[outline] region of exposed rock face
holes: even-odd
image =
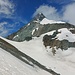
[[[32,21],[40,21],[44,19],[42,18],[46,18],[45,17],[42,13],[38,13],[33,19]]]
[[[37,28],[41,28],[40,27],[40,23],[39,22],[44,18],[46,17],[41,13],[39,14],[37,14],[36,17],[32,18],[34,19],[30,21],[31,22],[21,28],[20,30],[8,36],[7,39],[15,41],[20,41],[18,42],[26,40],[27,37],[38,36],[39,35],[39,31],[37,35],[35,34],[36,35],[32,35],[33,30]],[[39,30],[40,30],[41,29],[39,29]]]
[[[52,47],[52,50],[53,56],[56,52],[56,49],[57,49],[60,48],[62,50],[68,50],[68,48],[73,47],[75,47],[75,42],[70,42],[67,40],[60,40],[62,41],[58,40],[56,39],[58,38],[50,37],[54,35],[45,35],[43,38],[43,43],[45,47],[50,46],[51,49]],[[57,48],[55,49],[55,47]]]

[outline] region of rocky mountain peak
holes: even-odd
[[[45,18],[47,18],[42,14],[44,13],[39,13],[32,19],[36,21],[41,21]]]
[[[67,29],[74,28],[75,28],[75,26],[71,25],[72,24],[61,22],[63,21],[58,21],[48,20],[42,13],[38,13],[29,23],[16,32],[8,36],[7,35],[7,39],[9,39],[15,41],[19,41],[20,42],[26,40],[31,40],[33,36],[34,37],[39,37],[41,35],[51,31],[56,30],[63,28],[69,28]],[[72,32],[75,32],[75,30],[72,30]]]

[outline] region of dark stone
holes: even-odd
[[[26,37],[25,40],[27,41],[32,40],[32,37]]]

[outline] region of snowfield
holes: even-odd
[[[11,41],[4,38],[0,37],[1,38],[8,42],[14,46],[19,50],[31,57],[35,60],[37,61],[48,68],[52,69],[53,70],[57,73],[60,73],[60,75],[75,75],[75,48],[70,48],[67,50],[62,51],[61,49],[57,50],[56,54],[54,57],[51,51],[51,48],[50,50],[48,46],[47,49],[44,47],[42,39],[45,34],[52,34],[54,31],[51,32],[49,32],[44,34],[39,37],[34,37],[31,41],[17,42]],[[1,52],[0,57],[0,73],[4,73],[1,75],[6,75],[4,74],[9,75],[9,74],[12,75],[10,74],[15,75],[50,75],[49,73],[42,70],[36,69],[36,72],[35,69],[29,66],[24,63],[23,63],[11,55],[9,53],[5,52],[1,49],[0,54]],[[75,41],[75,35],[69,32],[68,29],[64,28],[58,30],[62,32],[60,33],[55,37],[58,37],[59,40],[66,39],[72,42]],[[68,36],[68,37],[66,36],[67,34]]]
[[[75,42],[75,34],[72,34],[67,28],[64,28],[57,30],[62,33],[57,35],[57,36],[59,40],[61,40],[65,39],[69,41],[70,42]]]
[[[45,24],[49,24],[60,23],[64,23],[66,22],[58,21],[50,20],[46,18],[45,18],[39,23],[43,25]]]
[[[15,57],[13,56],[9,53],[0,48],[0,75],[51,75],[51,74],[37,67],[34,67],[34,68],[24,63]]]

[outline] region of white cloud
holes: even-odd
[[[14,4],[8,0],[0,0],[0,19],[6,17],[4,18],[9,17],[14,13]],[[8,24],[8,26],[10,25],[6,22],[0,22],[0,36],[6,36],[8,34],[9,30],[7,29],[6,28]]]
[[[0,25],[0,36],[6,36],[8,33],[8,31],[5,27],[5,25],[9,24],[6,22],[1,22]]]
[[[71,3],[73,4],[70,4],[63,8],[64,9],[63,16],[63,20],[68,21],[70,23],[75,25],[75,3]]]
[[[72,4],[69,4],[63,7],[62,8],[59,13],[58,11],[56,10],[59,10],[54,7],[46,5],[42,5],[37,9],[36,10],[33,15],[34,17],[37,13],[41,13],[40,12],[44,14],[48,19],[57,20],[65,20],[63,21],[68,22],[75,25],[75,10],[74,6],[75,8],[75,3],[70,3]],[[60,13],[61,11],[62,13],[61,15]]]
[[[0,0],[0,14],[11,15],[14,11],[14,4],[8,0]]]
[[[60,18],[60,17],[57,12],[57,9],[54,7],[46,5],[42,5],[37,9],[36,9],[35,13],[32,15],[34,16],[39,13],[43,13],[48,19],[59,20]]]
[[[4,37],[11,33],[11,32],[15,31],[17,29],[17,27],[19,27],[21,25],[20,23],[27,23],[27,21],[21,17],[16,15],[16,14],[19,14],[14,11],[16,10],[16,6],[14,5],[14,3],[11,2],[11,0],[0,0],[0,21],[2,19],[4,21],[5,20],[5,22],[0,22],[0,36],[3,36]],[[10,20],[11,20],[11,23],[10,23]],[[7,18],[5,19],[5,18]],[[16,14],[15,13],[16,13]],[[7,19],[7,20],[6,19]],[[7,21],[7,22],[6,22]]]

